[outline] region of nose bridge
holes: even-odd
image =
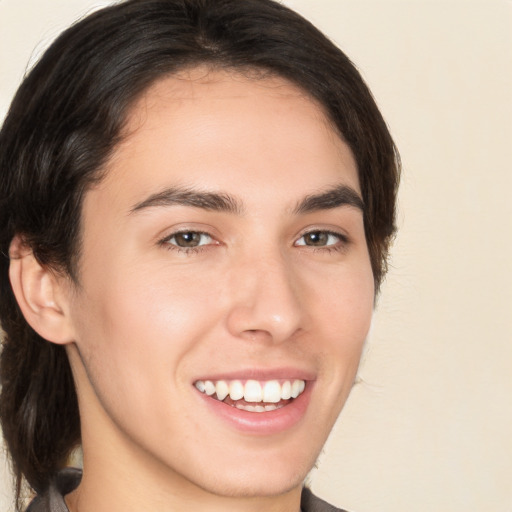
[[[242,260],[231,284],[235,289],[232,294],[233,300],[228,317],[228,325],[231,332],[237,336],[250,337],[259,336],[268,338],[277,343],[290,338],[301,326],[303,312],[299,298],[299,285],[291,264],[278,248],[268,248],[253,253]]]

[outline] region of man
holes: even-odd
[[[0,214],[2,254],[2,322],[7,337],[2,357],[2,424],[17,472],[39,494],[29,510],[111,511],[120,510],[300,510],[330,509],[302,487],[313,465],[347,397],[355,377],[394,224],[394,204],[398,174],[393,143],[368,90],[347,58],[305,20],[271,0],[171,1],[131,0],[95,13],[67,31],[51,47],[21,87],[1,132],[0,172],[6,185]],[[76,442],[83,447],[83,474],[62,469]]]

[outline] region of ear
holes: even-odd
[[[26,320],[33,329],[42,337],[57,344],[67,344],[74,340],[72,324],[68,309],[70,285],[67,279],[58,275],[50,269],[40,264],[35,257],[30,247],[26,245],[20,236],[16,236],[11,243],[9,251],[10,259],[9,277],[13,291],[19,306]]]

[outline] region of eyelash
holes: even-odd
[[[302,234],[294,243],[294,247],[305,247],[316,252],[318,251],[330,253],[331,252],[337,252],[345,249],[350,242],[349,238],[345,235],[336,231],[319,229],[313,229]],[[217,243],[211,243],[190,247],[181,247],[175,244],[169,243],[172,239],[181,234],[191,234],[209,237],[211,240],[215,240],[212,235],[206,232],[194,230],[181,230],[172,233],[159,241],[158,244],[165,247],[167,250],[174,251],[188,255],[196,254],[208,249],[212,245],[220,245]],[[297,244],[297,242],[308,235],[312,235],[313,234],[323,234],[329,236],[333,236],[339,239],[339,243],[323,246],[318,246],[303,244]]]
[[[309,250],[325,252],[329,253],[332,252],[338,252],[344,250],[350,242],[349,238],[344,234],[336,231],[321,229],[312,229],[302,234],[294,244],[294,246],[305,247]],[[332,236],[336,237],[339,241],[335,244],[323,246],[318,246],[302,244],[298,245],[297,241],[307,236],[314,234],[323,234],[328,236]]]
[[[160,240],[158,245],[164,246],[168,250],[188,255],[196,254],[205,250],[212,244],[210,243],[193,247],[181,247],[177,245],[170,243],[172,239],[181,234],[194,234],[208,237],[212,240],[214,240],[213,236],[206,232],[195,230],[185,230],[187,229],[174,232]]]

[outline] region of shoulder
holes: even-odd
[[[301,512],[347,512],[343,510],[335,507],[322,500],[314,495],[308,487],[304,487],[302,492],[301,501]]]
[[[45,493],[37,496],[30,504],[25,512],[69,512],[64,500],[64,496],[72,491],[79,485],[82,475],[81,470],[74,468],[65,468],[58,473]]]

